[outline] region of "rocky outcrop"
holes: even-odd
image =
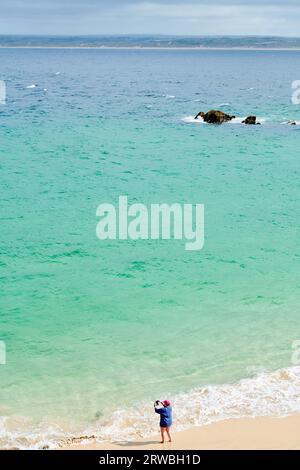
[[[242,120],[242,124],[251,125],[260,125],[260,123],[256,122],[256,116],[248,116],[243,122]]]
[[[195,117],[195,119],[198,119],[199,117],[204,118],[205,114],[204,112],[200,111]]]
[[[235,116],[231,116],[219,110],[211,110],[206,113],[202,112],[199,112],[195,117],[196,120],[200,117],[205,121],[203,122],[214,124],[221,124],[225,122],[227,122],[235,118]]]

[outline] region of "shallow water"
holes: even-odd
[[[226,51],[14,50],[2,49],[0,53],[1,77],[7,84],[7,104],[0,107],[1,243],[1,310],[0,339],[6,342],[7,364],[0,367],[0,415],[10,417],[3,425],[3,440],[7,439],[7,426],[14,432],[14,422],[39,423],[46,441],[49,424],[62,426],[62,431],[90,429],[110,429],[111,414],[139,402],[145,404],[156,399],[209,385],[234,383],[263,371],[271,371],[291,365],[293,341],[299,338],[299,215],[299,145],[300,127],[281,124],[290,119],[300,120],[300,107],[291,103],[291,82],[299,78],[299,52]],[[182,241],[99,241],[95,235],[97,206],[102,202],[117,202],[119,195],[128,195],[129,202],[205,203],[205,246],[201,252],[186,252]],[[262,121],[262,126],[248,127],[235,123],[218,126],[199,125],[188,118],[200,111],[220,107],[225,111],[240,117],[255,113]]]

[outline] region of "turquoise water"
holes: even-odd
[[[291,103],[291,82],[300,78],[300,52],[243,51],[17,50],[2,49],[0,53],[1,77],[7,84],[7,104],[0,107],[0,215],[1,219],[0,336],[7,348],[7,364],[0,367],[0,414],[8,418],[11,430],[14,421],[30,419],[34,426],[59,425],[68,429],[103,428],[109,422],[111,414],[139,402],[151,404],[153,400],[208,385],[234,384],[261,371],[270,371],[291,366],[292,342],[299,338],[300,262],[299,231],[299,149],[300,127],[281,124],[289,119],[300,119],[300,107]],[[182,241],[101,241],[96,238],[96,207],[103,202],[117,203],[119,195],[128,195],[129,203],[205,203],[205,245],[203,251],[187,252]],[[254,113],[262,119],[262,126],[248,127],[233,123],[215,127],[191,122],[187,117],[217,107],[241,117]]]

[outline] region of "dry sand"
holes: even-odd
[[[192,428],[186,431],[176,432],[176,427],[173,428],[173,443],[159,444],[160,436],[158,434],[150,438],[138,441],[126,442],[113,442],[105,444],[89,443],[91,444],[74,444],[64,450],[72,449],[93,450],[164,450],[168,451],[175,450],[180,450],[231,449],[235,450],[240,449],[281,449],[300,450],[300,414],[282,418],[275,418],[267,417],[247,419],[233,419],[220,422],[205,426]]]

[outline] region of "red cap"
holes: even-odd
[[[171,403],[169,400],[165,400],[162,402],[165,407],[169,406]]]

